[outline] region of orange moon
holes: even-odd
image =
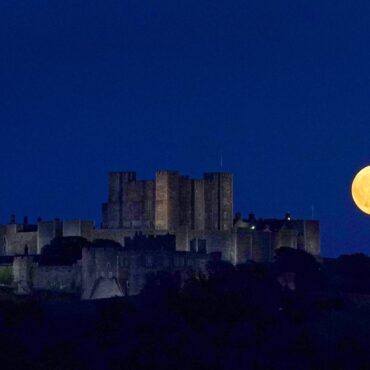
[[[367,166],[358,172],[354,179],[352,183],[352,196],[355,203],[360,210],[369,215],[370,215],[370,166]]]

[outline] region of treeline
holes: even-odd
[[[361,253],[356,253],[358,254],[344,255],[334,259],[324,259],[322,263],[322,270],[324,278],[328,285],[327,288],[331,291],[347,293],[364,294],[370,294],[370,257]]]
[[[368,346],[370,335],[370,301],[368,297],[370,269],[369,257],[362,255],[343,256],[336,259],[324,259],[321,263],[305,252],[284,248],[277,251],[276,260],[270,264],[247,263],[235,266],[223,261],[209,262],[207,277],[190,273],[185,284],[179,275],[162,272],[148,276],[147,285],[140,296],[89,302],[73,302],[45,303],[35,300],[31,302],[0,304],[0,357],[3,369],[87,369],[137,370],[155,369],[170,370],[205,369],[220,370],[265,369],[274,370],[369,369],[370,365]],[[352,302],[352,295],[361,296],[366,304],[358,306]]]

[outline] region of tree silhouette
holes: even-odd
[[[282,247],[275,251],[276,254],[274,266],[277,274],[289,272],[295,273],[296,277],[295,281],[297,289],[300,291],[306,291],[319,290],[324,283],[320,265],[315,258],[315,257],[305,251],[286,247]]]
[[[45,265],[71,265],[75,263],[82,258],[82,248],[91,244],[85,238],[76,236],[72,236],[70,237],[59,237],[52,240],[49,244],[44,246],[41,251],[41,263]]]

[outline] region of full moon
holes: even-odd
[[[369,215],[370,215],[370,166],[367,166],[358,172],[354,179],[352,183],[352,196],[355,203],[360,210]]]

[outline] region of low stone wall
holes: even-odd
[[[105,297],[117,295],[117,284],[121,294],[136,295],[140,293],[146,282],[146,276],[160,271],[166,271],[170,273],[179,272],[185,280],[189,272],[202,273],[206,273],[206,265],[211,255],[205,254],[173,251],[155,250],[126,249],[117,247],[106,248],[93,247],[89,248],[83,248],[82,255],[82,276],[83,286],[82,299],[94,299],[97,283],[99,283],[101,293]]]
[[[81,288],[81,267],[77,264],[70,266],[46,266],[34,265],[32,273],[32,284],[34,290],[40,290],[61,291],[71,293],[76,293],[80,292]]]

